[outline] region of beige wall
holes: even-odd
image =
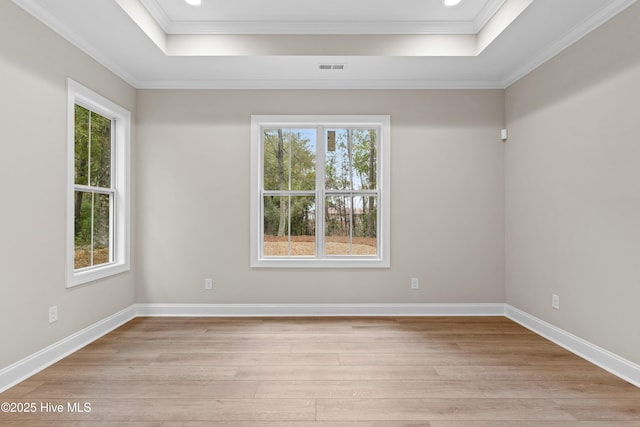
[[[0,179],[2,186],[0,218],[0,369],[131,305],[135,296],[133,273],[72,289],[65,289],[65,224],[67,167],[66,148],[67,128],[66,77],[73,78],[134,112],[136,93],[132,88],[53,33],[9,1],[1,1],[0,6]],[[59,322],[48,325],[48,306],[58,305]]]
[[[640,190],[640,34],[640,4],[637,4],[506,90],[506,119],[510,137],[506,149],[506,302],[637,363],[640,359]],[[561,295],[561,309],[557,311],[550,308],[552,292]]]
[[[503,124],[503,91],[169,91],[141,90],[138,95],[137,197],[138,301],[144,303],[313,303],[504,302],[504,146],[498,136]],[[378,270],[269,270],[249,268],[249,202],[250,114],[391,114],[391,269]],[[417,275],[421,281],[420,291],[410,291],[410,278]],[[203,278],[214,277],[214,291],[203,290]]]

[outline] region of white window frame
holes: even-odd
[[[67,240],[66,261],[67,278],[66,287],[72,287],[88,283],[130,270],[130,147],[131,115],[129,111],[90,89],[71,79],[67,79],[68,98],[67,119],[68,174],[67,197],[67,223],[66,236]],[[110,230],[111,262],[75,270],[74,259],[74,196],[76,190],[75,177],[75,105],[79,105],[112,120],[112,190],[107,193],[112,195],[113,205]]]
[[[250,265],[254,268],[390,268],[390,116],[386,115],[251,115],[251,164],[250,180],[251,184],[250,217]],[[269,128],[319,128],[317,145],[321,146],[324,141],[323,128],[378,128],[378,177],[378,221],[377,238],[378,248],[376,256],[323,256],[320,252],[314,257],[263,257],[263,229],[264,225],[263,198],[263,147],[262,140],[263,130]],[[316,227],[317,248],[321,246],[323,239],[324,227]],[[324,190],[317,183],[315,191],[316,201],[324,200]],[[316,161],[316,167],[324,167],[324,159],[321,155]],[[324,225],[324,220],[319,213],[316,220]]]

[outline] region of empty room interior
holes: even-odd
[[[0,425],[167,425],[290,426],[640,426],[640,5],[634,0],[464,0],[454,5],[442,0],[244,1],[196,0],[0,1],[0,174],[3,184],[0,290]]]

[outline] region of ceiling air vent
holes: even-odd
[[[319,69],[322,70],[342,70],[345,68],[345,64],[319,64]]]

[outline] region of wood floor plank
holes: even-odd
[[[283,422],[279,423],[265,422],[254,422],[250,423],[244,422],[230,422],[216,423],[214,427],[431,427],[430,422],[406,422],[402,421],[384,422],[353,422],[355,421],[345,422],[316,421],[312,422]],[[195,423],[187,423],[178,425],[174,424],[166,423],[160,427],[211,427],[211,424]]]
[[[620,422],[622,421],[431,421],[431,427],[640,427],[640,421]]]
[[[216,421],[214,425],[211,421],[163,422],[130,423],[128,422],[112,422],[104,421],[102,422],[89,424],[90,426],[97,425],[101,427],[322,427],[429,427],[432,425],[428,422],[333,422],[311,421],[279,421],[275,422],[249,421]],[[29,427],[87,427],[87,421],[64,421],[60,422],[52,421],[34,421],[28,423]],[[17,422],[6,422],[2,427],[22,427],[24,424]]]
[[[206,345],[234,345],[238,346],[251,345],[258,347],[267,347],[275,345],[317,345],[326,343],[332,345],[344,344],[349,345],[368,346],[372,348],[392,345],[397,348],[404,345],[413,346],[423,345],[428,342],[434,347],[449,347],[461,352],[455,340],[447,340],[442,338],[434,339],[424,336],[391,336],[385,337],[369,335],[331,334],[326,333],[320,334],[309,334],[302,332],[295,332],[291,333],[278,333],[251,335],[238,333],[230,334],[207,334],[196,337],[190,337],[186,334],[180,337],[171,337],[132,335],[118,337],[111,343],[116,349],[132,345],[142,341],[161,346],[172,344],[179,347],[180,343]]]
[[[309,353],[313,352],[322,353],[326,352],[333,353],[366,353],[389,352],[389,345],[399,352],[404,353],[422,353],[451,352],[460,351],[459,347],[455,344],[451,343],[436,343],[428,341],[422,342],[411,342],[389,343],[380,342],[378,346],[373,346],[367,343],[331,342],[297,344],[293,344],[292,349],[293,352]]]
[[[441,421],[437,420],[432,422],[422,421],[396,421],[386,422],[382,421],[358,422],[292,421],[263,422],[259,421],[215,421],[215,427],[640,427],[640,422],[623,422],[617,421],[611,422],[557,421],[458,421]],[[90,426],[98,425],[102,427],[211,427],[212,423],[208,421],[152,422],[104,422],[90,424]],[[31,427],[87,427],[87,421],[65,421],[61,422],[51,421],[34,421],[27,424]],[[5,422],[2,427],[21,427],[25,425],[19,421],[14,422]]]
[[[476,366],[522,366],[528,364],[527,359],[520,356],[511,354],[503,355],[470,355],[465,352],[448,352],[412,353],[388,352],[392,350],[388,348],[386,353],[339,353],[339,363],[342,365],[390,365],[413,366],[467,366],[472,364]]]
[[[631,395],[638,396],[637,390],[633,385],[626,383],[597,383],[546,381],[535,381],[522,388],[522,381],[479,381],[409,380],[339,381],[263,381],[258,384],[255,397],[260,398],[427,398],[468,399],[484,398],[553,399],[599,399],[603,400],[620,398],[624,389]]]
[[[117,427],[147,426],[162,427],[366,427],[640,427],[640,389],[589,363],[504,317],[415,317],[293,318],[137,318],[0,395],[0,402],[14,403],[48,402],[73,405],[89,401],[91,413],[40,411],[34,414],[0,413],[0,425],[25,427],[102,425]]]
[[[190,353],[209,353],[213,352],[222,353],[286,353],[292,351],[292,345],[286,343],[282,344],[278,343],[264,343],[257,345],[251,342],[217,342],[193,341],[188,343]],[[161,342],[140,342],[138,341],[131,343],[124,342],[114,343],[113,346],[118,352],[137,353],[169,353],[175,351],[176,348],[185,347],[179,343],[169,340]]]
[[[388,421],[401,420],[407,421],[414,420],[477,420],[490,421],[508,420],[512,421],[533,420],[562,421],[572,421],[576,420],[571,414],[557,405],[553,400],[543,399],[530,399],[526,400],[512,399],[486,399],[482,398],[468,399],[438,399],[317,399],[317,420],[337,420],[344,421],[355,420]]]
[[[612,376],[604,370],[594,367],[587,369],[568,369],[564,366],[537,366],[530,365],[526,366],[435,366],[434,368],[441,378],[455,380],[468,380],[472,381],[483,380],[509,380],[532,381],[578,381],[589,382],[613,380]]]
[[[242,366],[236,368],[236,379],[246,380],[277,381],[308,380],[312,381],[329,380],[373,380],[396,379],[408,380],[413,379],[435,379],[440,378],[433,367],[395,366],[295,366],[291,367],[285,366],[264,366],[246,367]]]
[[[561,355],[566,354],[566,350],[550,342],[543,340],[532,340],[524,342],[516,340],[504,340],[501,342],[497,341],[491,342],[487,342],[480,340],[474,342],[466,341],[461,339],[457,341],[460,349],[470,354],[534,354],[537,352],[543,352],[550,355]]]
[[[178,399],[190,398],[197,399],[206,396],[213,399],[228,398],[241,398],[245,399],[254,398],[259,383],[248,381],[204,381],[200,380],[186,381],[148,381],[130,380],[90,382],[72,381],[67,380],[63,382],[57,381],[47,381],[20,397],[27,400],[33,398],[50,400],[61,399],[80,399],[92,396],[97,396],[108,399],[134,399],[142,396],[146,399],[160,399],[165,398],[169,395]]]
[[[158,359],[159,355],[157,353],[103,352],[82,351],[71,354],[59,362],[57,366],[103,366],[111,364],[131,366],[135,365],[140,366],[147,366]]]
[[[289,366],[332,366],[340,365],[339,354],[325,353],[320,354],[314,353],[258,353],[254,354],[248,353],[163,353],[151,362],[151,366],[186,366],[190,365],[201,366],[276,366],[280,365]]]
[[[35,381],[62,381],[70,379],[77,381],[121,381],[126,380],[149,381],[177,381],[206,380],[210,381],[235,379],[237,372],[236,368],[230,367],[165,367],[126,366],[110,365],[104,366],[99,369],[82,369],[75,366],[59,366],[55,365],[31,377]]]
[[[111,399],[97,398],[91,400],[91,411],[81,413],[64,410],[60,413],[55,413],[44,411],[26,414],[0,413],[0,425],[6,420],[13,421],[19,418],[26,422],[47,420],[58,421],[89,421],[93,422],[112,421],[130,421],[136,419],[159,422],[166,421],[181,421],[181,420],[214,422],[219,421],[267,421],[271,420],[292,421],[315,421],[316,402],[312,399],[179,399],[174,398],[132,399]],[[57,399],[53,402],[65,407],[76,402],[63,399]]]
[[[568,399],[556,400],[560,404],[578,420],[588,420],[609,421],[613,420],[624,421],[636,421],[640,420],[640,399],[635,393],[630,393],[627,398],[582,399]]]
[[[209,421],[205,422],[199,421],[175,422],[155,422],[141,423],[119,422],[109,422],[105,421],[98,424],[101,427],[322,427],[429,427],[432,425],[428,422],[405,422],[401,421],[389,422],[334,422],[312,421],[230,421],[216,421],[214,425]],[[62,422],[48,421],[36,421],[29,423],[29,427],[87,427],[87,422],[83,421],[66,421]],[[20,427],[23,425],[18,422],[3,423],[3,427]],[[91,422],[91,426],[96,425]],[[587,427],[597,427],[592,425]]]

